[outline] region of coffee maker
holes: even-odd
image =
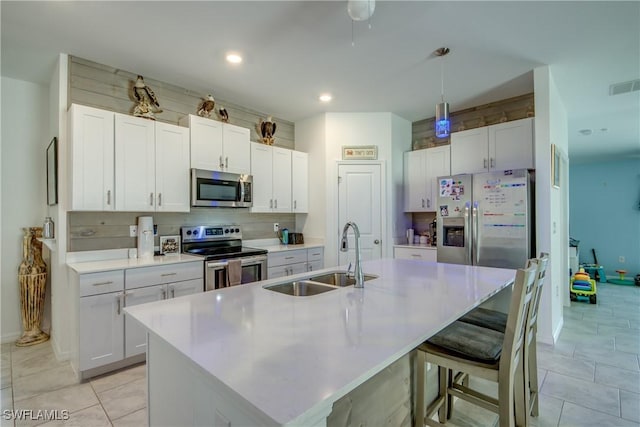
[[[431,245],[435,247],[436,245],[437,247],[437,221],[435,218],[430,224],[430,233],[432,237],[431,241]]]

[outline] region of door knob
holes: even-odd
[[[376,239],[374,240],[374,244],[380,244],[380,240]]]

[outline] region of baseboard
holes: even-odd
[[[11,333],[2,335],[1,339],[0,337],[0,342],[3,344],[8,343],[12,343],[16,341],[16,340],[22,336],[21,332],[13,332]]]
[[[561,317],[556,328],[553,333],[553,342],[554,346],[555,344],[558,340],[563,327],[564,322],[564,318],[562,317]]]
[[[64,351],[60,348],[59,344],[55,338],[55,336],[51,336],[51,343],[53,351],[55,356],[58,361],[66,361],[70,359],[70,353],[68,350]]]

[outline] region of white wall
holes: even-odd
[[[46,174],[45,151],[50,140],[49,135],[48,88],[38,84],[2,77],[1,82],[1,118],[2,122],[1,141],[1,213],[2,230],[1,243],[2,247],[1,292],[1,336],[2,342],[12,341],[20,336],[22,329],[17,271],[22,258],[22,227],[42,226],[46,212]],[[48,319],[44,319],[43,326],[47,329]]]
[[[535,112],[536,110],[535,127],[536,200],[536,228],[538,252],[550,252],[550,261],[540,307],[538,327],[538,341],[552,345],[557,340],[563,324],[562,318],[564,295],[567,291],[568,275],[568,184],[566,170],[562,175],[564,179],[559,189],[553,188],[551,180],[551,144],[555,144],[565,156],[568,151],[567,114],[554,82],[550,67],[545,66],[534,69]]]
[[[306,236],[325,238],[325,266],[335,266],[338,262],[338,239],[341,228],[337,221],[337,161],[342,160],[342,146],[378,145],[378,160],[384,162],[386,179],[384,191],[386,198],[386,217],[382,252],[382,256],[392,256],[393,238],[402,234],[404,229],[410,224],[402,209],[402,152],[410,150],[411,140],[411,123],[390,113],[329,113],[301,121],[295,123],[296,149],[309,152],[310,176],[310,210],[302,229]]]

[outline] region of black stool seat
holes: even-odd
[[[493,310],[478,307],[460,319],[460,321],[470,324],[486,328],[503,333],[506,329],[507,319],[508,315],[505,313]]]
[[[496,331],[460,321],[456,321],[428,340],[427,343],[431,346],[439,347],[438,351],[447,353],[486,364],[494,364],[498,362],[501,355],[504,339],[504,334]]]

